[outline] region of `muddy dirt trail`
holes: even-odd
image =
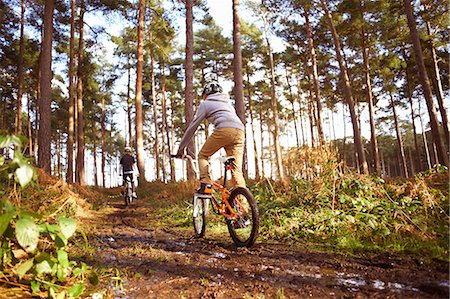
[[[449,298],[448,264],[441,262],[430,262],[424,263],[417,258],[382,254],[358,257],[309,250],[304,247],[258,240],[255,246],[250,249],[235,247],[227,233],[219,238],[206,235],[204,239],[193,238],[193,232],[184,228],[163,227],[152,219],[152,208],[139,200],[130,207],[125,208],[121,200],[110,200],[109,205],[82,220],[91,246],[95,252],[88,263],[99,268],[117,268],[121,284],[117,278],[102,279],[100,289],[95,290],[103,294],[103,298],[445,298]]]

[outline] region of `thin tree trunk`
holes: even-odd
[[[186,16],[186,32],[185,73],[186,73],[185,80],[185,111],[186,129],[192,120],[194,115],[193,106],[194,102],[193,85],[193,53],[194,49],[193,38],[193,0],[185,0]],[[192,157],[196,157],[195,150],[195,142],[193,138],[187,148],[187,154]],[[188,180],[193,180],[196,178],[196,174],[190,164],[188,162],[187,171],[187,176]]]
[[[389,91],[390,102],[392,109],[393,114],[396,133],[397,137],[397,141],[400,152],[401,162],[403,173],[405,177],[408,177],[408,171],[406,158],[404,150],[403,142],[400,129],[397,115],[393,98],[392,93],[393,92]]]
[[[128,128],[128,134],[129,136],[128,141],[129,139],[128,145],[130,145],[134,144],[133,140],[132,129],[132,124],[131,105],[132,107],[130,92],[131,94],[131,73],[130,58],[130,54],[128,54],[127,57],[127,70],[128,74],[127,79],[127,108]]]
[[[81,185],[85,185],[85,146],[84,125],[83,96],[83,80],[84,76],[83,72],[84,64],[84,22],[85,4],[84,0],[81,0],[80,6],[79,27],[79,39],[78,62],[78,70],[77,75],[78,79],[77,84],[77,140],[76,177],[76,181]]]
[[[408,70],[408,64],[405,69],[406,80],[405,85],[406,83],[406,91],[409,103],[410,104],[411,120],[413,131],[415,148],[417,160],[416,161],[416,169],[418,170],[422,169],[423,165],[423,161],[420,148],[418,144],[417,132],[415,124],[415,115],[413,106],[413,102],[411,89],[410,82],[410,78]],[[407,61],[406,53],[404,53],[404,60]]]
[[[433,40],[431,38],[431,26],[429,20],[426,23],[427,28],[427,32],[430,37],[430,48],[432,56],[433,64],[433,68],[434,74],[431,76],[434,87],[435,93],[439,108],[444,129],[445,140],[446,142],[447,148],[450,148],[450,133],[448,125],[448,118],[446,110],[443,101],[443,90],[439,72],[439,68],[437,60],[436,50],[435,49]]]
[[[323,147],[325,142],[324,137],[323,127],[321,117],[322,109],[321,104],[318,73],[317,66],[316,56],[312,34],[311,28],[309,20],[308,11],[305,9],[304,15],[305,19],[307,32],[308,46],[309,56],[311,60],[311,69],[310,71],[312,76],[314,91],[314,96],[316,104],[317,112],[316,117],[316,122],[318,134],[319,144]]]
[[[297,97],[299,105],[299,113],[300,125],[302,137],[302,145],[304,145],[306,144],[305,135],[306,130],[304,127],[303,117],[302,98],[300,94],[300,86],[301,86],[300,82],[300,78],[298,74],[297,75]]]
[[[239,8],[240,4],[240,0],[232,0],[233,20],[233,75],[234,87],[233,91],[235,102],[235,107],[237,114],[245,126],[245,111],[244,98],[243,85],[242,64],[241,41],[240,25]]]
[[[422,135],[422,140],[424,144],[424,146],[426,157],[428,169],[431,169],[432,164],[431,163],[431,159],[428,144],[425,130],[421,114],[421,109],[420,100],[419,103],[419,112],[418,114],[421,127]]]
[[[31,97],[28,97],[27,100],[27,110],[28,116],[27,120],[28,138],[28,148],[29,146],[28,152],[30,157],[33,157],[33,141],[31,117]]]
[[[46,173],[51,174],[51,112],[52,90],[51,82],[52,80],[52,44],[53,24],[54,2],[53,0],[45,1],[44,16],[44,35],[42,44],[42,48],[40,68],[41,75],[40,79],[41,83],[40,87],[41,91],[39,103],[39,110],[40,118],[39,116],[38,155],[38,166],[43,169]]]
[[[95,187],[97,187],[99,186],[98,181],[98,176],[97,157],[97,148],[96,135],[97,135],[95,126],[97,126],[94,123],[93,128],[93,135],[94,137],[92,141],[93,145],[93,154],[94,172],[94,183]]]
[[[61,138],[61,134],[59,130],[57,130],[56,135],[56,154],[57,158],[56,165],[56,175],[59,179],[61,176]]]
[[[74,153],[74,130],[75,124],[74,120],[75,108],[75,102],[74,79],[74,72],[75,64],[74,66],[75,46],[74,38],[75,34],[75,0],[71,0],[71,8],[70,31],[69,58],[69,96],[68,119],[68,136],[66,148],[67,154],[67,168],[66,179],[67,183],[73,183],[73,175]]]
[[[136,122],[135,126],[136,134],[136,141],[137,163],[141,181],[145,181],[145,157],[143,137],[143,111],[142,102],[143,60],[144,27],[145,1],[143,0],[139,0],[138,38],[137,57],[136,80],[136,93],[135,91],[136,99],[135,103],[136,107]]]
[[[101,161],[102,181],[102,187],[104,188],[106,187],[105,180],[105,149],[105,120],[105,98],[103,93],[102,92],[101,105]]]
[[[292,89],[292,87],[289,80],[291,76],[289,75],[287,65],[285,65],[286,78],[287,86],[288,84],[289,98],[289,102],[291,103],[292,107],[292,116],[294,124],[295,132],[296,137],[297,147],[301,147],[300,146],[297,123],[295,109],[295,100],[293,96]]]
[[[25,0],[21,0],[21,8],[20,41],[19,51],[18,74],[18,88],[16,108],[15,131],[16,134],[21,135],[22,133],[22,106],[23,84],[23,74],[24,52],[24,37],[25,15]]]
[[[419,36],[417,31],[416,24],[411,5],[411,0],[404,0],[404,5],[410,31],[414,53],[421,83],[427,105],[430,121],[431,130],[433,141],[436,145],[439,160],[438,162],[446,166],[449,165],[446,151],[443,146],[440,134],[439,124],[436,115],[436,111],[433,100],[429,79],[426,70],[424,62],[422,48],[420,42]]]
[[[367,39],[364,27],[364,14],[362,1],[359,1],[361,18],[363,23],[361,27],[361,45],[363,56],[364,70],[365,74],[366,96],[369,109],[369,119],[371,131],[371,142],[373,154],[373,165],[375,174],[380,175],[381,170],[380,167],[379,150],[376,136],[375,119],[374,107],[372,89],[369,66],[369,58],[367,44]]]
[[[247,85],[246,83],[248,95],[248,107],[250,118],[251,126],[253,141],[254,154],[255,172],[255,178],[256,180],[260,180],[259,159],[259,155],[258,155],[256,139],[253,114],[252,101],[252,93],[250,81],[250,78],[248,66],[246,63]]]
[[[166,139],[166,143],[165,145],[167,149],[167,153],[171,153],[173,148],[171,146],[171,142],[169,128],[167,114],[167,110],[166,87],[166,81],[165,66],[164,62],[162,63],[161,63],[162,85],[161,89],[162,97],[162,106],[163,128],[164,133],[165,131]],[[175,173],[175,168],[174,161],[173,159],[169,159],[170,171],[170,178],[171,182],[176,180]]]
[[[268,35],[267,25],[267,21],[264,15],[263,20],[265,36],[266,44],[268,49],[268,53],[270,66],[271,92],[271,109],[273,113],[273,123],[274,127],[273,134],[274,149],[275,153],[276,165],[277,170],[279,179],[283,182],[285,182],[285,179],[283,167],[281,153],[281,148],[279,143],[280,129],[279,119],[278,112],[278,102],[276,98],[275,72],[274,62],[272,50]]]
[[[264,138],[263,119],[263,108],[262,101],[259,106],[259,113],[260,127],[261,145],[260,144],[261,149],[260,154],[261,152],[261,174],[262,178],[264,178],[266,177],[265,172],[264,153]]]
[[[368,167],[365,156],[362,140],[355,110],[355,106],[351,88],[350,82],[344,60],[342,57],[340,44],[338,35],[332,21],[331,13],[329,12],[328,7],[324,0],[320,0],[320,1],[325,12],[325,15],[333,37],[336,53],[337,58],[340,68],[341,72],[342,80],[344,84],[344,95],[348,105],[351,117],[353,127],[354,139],[355,151],[357,154],[359,163],[361,170],[364,174],[368,174]]]
[[[310,125],[311,142],[311,146],[313,149],[316,145],[314,130],[314,122],[315,116],[314,118],[313,97],[313,92],[310,87],[309,94],[308,109],[308,113]]]
[[[154,156],[156,164],[156,180],[161,181],[161,167],[160,163],[159,142],[159,134],[158,121],[157,104],[157,100],[155,86],[155,82],[154,59],[154,55],[153,44],[150,50],[150,62],[151,88],[152,104],[153,108],[154,130],[155,137],[154,144]],[[150,29],[149,35],[151,44],[153,42],[152,31]]]

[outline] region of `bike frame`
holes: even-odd
[[[215,182],[212,183],[213,188],[219,191],[220,195],[220,202],[212,195],[209,197],[211,202],[217,210],[219,215],[221,215],[228,219],[233,219],[238,215],[234,211],[229,202],[228,199],[231,193],[226,187],[227,175],[227,171],[232,169],[232,165],[231,167],[231,162],[227,160],[228,161],[223,161],[224,167],[224,176],[223,185],[219,184]],[[191,165],[198,176],[199,171],[194,159],[190,156],[186,154],[185,158],[190,161]],[[239,203],[240,206],[246,214],[247,210]]]

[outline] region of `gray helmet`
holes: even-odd
[[[205,85],[202,92],[202,96],[204,95],[208,95],[218,93],[222,93],[223,91],[222,87],[217,83],[215,82],[211,83],[209,83]]]

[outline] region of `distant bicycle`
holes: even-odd
[[[224,174],[223,185],[212,183],[211,188],[215,191],[210,194],[201,194],[196,191],[193,197],[193,222],[195,234],[199,238],[204,237],[206,230],[207,218],[209,210],[209,202],[211,202],[212,209],[216,214],[224,217],[228,228],[229,233],[234,243],[239,247],[250,247],[254,245],[258,235],[260,221],[258,207],[256,201],[251,193],[248,189],[241,187],[236,188],[230,192],[226,187],[227,175],[227,170],[230,170],[235,159],[234,157],[220,157],[219,160],[224,164]],[[188,155],[184,157],[190,162],[195,172],[198,173],[197,161]],[[173,154],[171,158],[183,158]]]

